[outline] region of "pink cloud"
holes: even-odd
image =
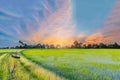
[[[97,31],[97,32],[89,36],[85,39],[85,43],[102,43],[100,42],[108,43],[112,43],[116,42],[120,43],[120,36],[119,38],[120,32],[120,17],[119,19],[120,15],[120,8],[117,7],[120,7],[120,1],[118,0],[117,1],[109,16],[108,17],[108,18],[105,22],[103,26],[98,30]]]
[[[62,0],[60,1],[64,3],[60,4],[62,5],[61,7],[59,3],[58,5],[58,0],[55,0],[56,9],[57,9],[56,11],[52,11],[50,7],[50,6],[47,1],[43,1],[42,4],[45,8],[43,11],[44,19],[41,19],[38,15],[34,15],[34,17],[38,26],[39,27],[34,30],[32,26],[31,28],[31,24],[30,26],[29,23],[26,22],[25,25],[26,23],[26,27],[29,33],[29,35],[25,36],[24,35],[24,40],[34,44],[36,43],[40,43],[41,41],[41,43],[56,44],[56,45],[60,43],[62,45],[69,41],[71,38],[71,36],[73,36],[75,30],[75,26],[73,22],[72,23],[72,18],[71,14],[72,15],[71,11],[70,0]],[[21,32],[16,31],[19,33]]]

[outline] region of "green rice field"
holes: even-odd
[[[14,50],[16,49],[11,50],[5,49],[4,50],[0,50],[0,80],[119,80],[120,78],[120,50],[118,49],[28,49],[20,50],[22,49]],[[19,53],[20,55],[20,59],[16,59],[11,57],[12,56],[10,55],[14,53]]]

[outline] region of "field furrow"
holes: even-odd
[[[0,80],[67,80],[64,78],[59,76],[52,72],[47,70],[32,62],[25,58],[26,57],[21,56],[21,58],[19,59],[14,58],[11,56],[11,52],[10,54],[8,53],[9,54],[4,54],[1,56],[0,57],[0,66],[1,64],[0,69]]]
[[[28,72],[20,62],[21,61],[17,60],[17,64],[15,66],[13,73],[11,73],[11,80],[37,80],[34,76],[33,78],[33,74],[32,76],[29,71]]]
[[[7,54],[2,54],[0,57],[0,62],[2,62],[2,60],[6,55]]]
[[[62,76],[70,80],[119,80],[120,78],[120,50],[116,49],[97,49],[28,49],[23,51],[23,55],[28,59],[37,64],[50,71],[51,71],[56,74],[60,76]]]
[[[118,49],[109,50],[103,49],[99,50],[93,49],[88,50],[86,49],[81,50],[77,49],[29,49],[31,50],[27,49],[21,52],[14,52],[15,50],[12,52],[5,52],[5,51],[0,53],[0,80],[119,80],[120,78],[120,50]]]
[[[1,56],[0,65],[0,80],[9,80],[9,75],[10,77],[8,67],[9,63],[8,65],[8,59],[9,55],[8,54],[4,54]]]
[[[10,54],[3,54],[0,58],[0,80],[37,80],[37,78],[36,78],[31,74],[29,73],[31,72],[27,71],[21,63],[20,60],[19,60],[12,58]]]
[[[21,55],[21,60],[20,58],[21,62],[26,69],[32,73],[32,75],[33,75],[39,79],[42,80],[68,80],[64,78],[59,76],[52,72],[47,70],[48,69],[43,69],[45,68],[41,67],[38,65],[28,60],[22,56]]]

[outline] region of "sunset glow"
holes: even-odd
[[[111,43],[115,42],[119,43],[120,37],[119,38],[120,30],[120,8],[118,8],[120,4],[120,0],[114,0],[106,1],[102,0],[99,2],[95,2],[97,1],[93,0],[90,2],[85,1],[81,0],[35,0],[37,1],[31,0],[32,1],[26,0],[27,1],[22,0],[18,2],[19,1],[15,1],[11,0],[11,4],[4,0],[1,0],[0,5],[0,47],[5,46],[18,45],[17,43],[19,40],[24,41],[31,44],[36,44],[40,43],[47,44],[51,44],[63,46],[67,46],[72,45],[75,40],[88,44],[95,43],[95,44],[102,43]],[[100,10],[101,11],[96,11],[96,10]],[[83,3],[83,5],[80,4]],[[96,6],[96,8],[93,7]]]

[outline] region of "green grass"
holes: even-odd
[[[8,66],[8,59],[7,59],[9,56],[5,54],[1,56],[0,59],[0,80],[8,80],[9,75]]]
[[[33,76],[37,78],[34,80],[67,80],[64,78],[59,76],[52,72],[47,70],[48,69],[45,69],[42,67],[34,63],[33,63],[22,56],[21,55],[21,59],[20,59],[22,64],[32,75]]]
[[[120,78],[120,50],[118,49],[28,49],[23,51],[23,55],[32,61],[49,70],[55,73],[60,76],[64,77],[71,80],[78,80],[82,79],[93,80],[104,80],[119,80]]]
[[[32,76],[34,75],[30,74],[30,72],[25,69],[23,65],[22,65],[20,60],[15,59],[10,56],[10,54],[3,54],[0,58],[0,80],[38,80],[34,77]],[[11,69],[13,72],[10,72]]]
[[[0,49],[0,53],[11,52],[19,52],[23,50],[24,49]]]
[[[3,53],[0,53],[0,57],[2,54]]]
[[[12,53],[14,53],[14,51],[16,52],[16,50],[12,51],[14,50],[11,50],[11,52],[8,50],[3,50],[3,53],[2,51],[0,52],[4,54],[0,56],[0,80],[66,80],[65,78],[61,77],[50,71],[45,69],[42,67],[41,67],[38,65],[30,61],[22,56],[21,57],[20,59],[16,59],[11,56]]]
[[[119,80],[120,78],[120,50],[118,49],[27,49],[23,51],[21,49],[0,49],[0,80],[67,80],[65,79],[70,80]],[[16,60],[10,56],[13,53],[20,52],[22,51],[23,55],[21,55],[21,58]],[[16,65],[13,72],[11,74],[10,72],[10,68],[11,70],[16,62]]]

